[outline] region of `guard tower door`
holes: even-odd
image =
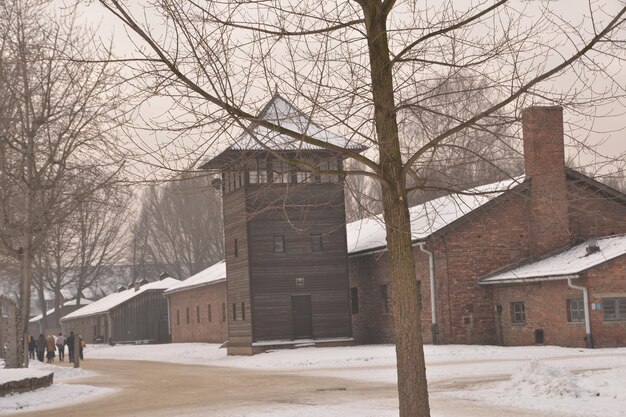
[[[293,339],[297,339],[312,338],[313,336],[312,310],[311,295],[292,295],[292,307],[293,329]]]

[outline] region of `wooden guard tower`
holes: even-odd
[[[337,173],[342,167],[342,156],[270,130],[253,123],[231,146],[204,164],[201,168],[221,173],[222,181],[227,279],[227,302],[220,313],[228,315],[229,327],[228,354],[252,354],[276,347],[300,343],[333,344],[349,342],[352,336],[350,307],[343,177]],[[359,152],[365,149],[360,145],[352,145],[317,124],[279,95],[274,95],[257,117],[300,133],[304,133],[337,146]],[[307,169],[306,164],[318,170]]]

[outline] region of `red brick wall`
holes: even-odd
[[[568,322],[566,302],[571,298],[582,299],[582,292],[568,287],[567,281],[561,280],[521,285],[494,286],[494,303],[502,305],[502,327],[496,326],[498,334],[502,334],[504,345],[510,346],[519,345],[531,345],[535,343],[534,329],[544,329],[544,344],[577,347],[585,347],[585,322]],[[573,280],[574,284],[588,287],[590,303],[602,303],[602,298],[619,296],[626,297],[626,255],[585,272],[580,279]],[[591,329],[595,347],[614,347],[626,345],[626,321],[604,321],[604,310],[590,310]],[[510,304],[515,301],[524,301],[526,310],[526,324],[511,323]],[[495,321],[498,322],[498,315],[494,312]]]
[[[600,192],[588,186],[581,182],[568,181],[568,195],[570,203],[571,223],[573,232],[577,238],[599,237],[603,236],[626,233],[626,206],[615,199],[607,197]]]
[[[170,303],[170,321],[172,336],[172,342],[203,342],[222,343],[228,339],[228,308],[225,321],[222,320],[222,303],[226,303],[226,283],[223,282],[174,293],[168,296]],[[211,304],[211,321],[208,320],[208,304]],[[186,319],[186,308],[189,308],[189,324]],[[200,317],[198,323],[197,310],[199,306]]]

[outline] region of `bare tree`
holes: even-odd
[[[146,94],[165,96],[173,105],[169,127],[180,132],[186,127],[204,129],[207,149],[229,140],[235,128],[247,129],[248,122],[358,161],[363,166],[343,174],[369,176],[379,182],[387,238],[396,343],[400,417],[429,416],[429,406],[408,205],[408,189],[429,189],[432,183],[416,168],[426,164],[437,148],[452,145],[457,134],[468,131],[485,132],[498,124],[492,119],[507,114],[515,119],[520,108],[532,102],[560,104],[581,111],[601,104],[601,99],[622,100],[623,87],[614,78],[623,57],[622,44],[625,6],[589,2],[587,17],[575,25],[552,11],[555,2],[470,1],[463,7],[449,0],[427,7],[422,1],[366,0],[320,2],[284,1],[181,2],[170,0],[156,1],[148,12],[151,23],[156,19],[164,24],[160,29],[134,15],[121,0],[99,0],[102,5],[121,20],[141,44],[136,60],[124,57],[133,75],[144,81]],[[350,142],[370,146],[370,152],[363,154],[294,131],[273,121],[257,118],[259,99],[276,87],[318,122],[340,132]],[[434,88],[431,80],[456,70],[484,76],[487,82],[474,90],[490,98],[487,105],[460,115],[443,106],[433,107],[426,99]],[[398,114],[410,108],[442,117],[446,122],[440,131],[425,131],[418,148],[403,154]],[[598,95],[591,85],[597,72],[612,85],[614,94]],[[558,75],[572,81],[564,88],[558,88],[553,79]]]
[[[0,239],[5,250],[21,263],[20,298],[21,321],[19,328],[23,335],[27,330],[29,317],[34,258],[43,246],[51,227],[62,222],[72,214],[82,200],[92,194],[110,180],[119,169],[118,161],[123,160],[117,153],[113,131],[118,122],[115,112],[120,106],[114,70],[108,63],[88,65],[68,60],[66,57],[88,52],[89,48],[82,37],[86,35],[75,26],[71,13],[66,17],[50,16],[43,2],[25,0],[18,2],[0,2],[0,37],[2,56],[0,63],[0,93],[3,109],[8,109],[0,121],[0,208],[3,226],[0,230]],[[78,189],[68,185],[79,183],[82,178],[91,177],[95,169],[108,173],[101,182],[91,183],[88,188]],[[28,358],[23,353],[24,346],[20,346],[19,362],[27,364]]]
[[[152,186],[146,189],[143,194],[141,211],[137,220],[133,227],[133,240],[132,249],[136,265],[156,264],[163,265],[165,270],[181,280],[202,270],[223,258],[223,230],[219,195],[210,183],[211,178],[207,176],[196,176],[189,178],[184,178],[167,183],[162,189]]]

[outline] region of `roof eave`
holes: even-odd
[[[566,274],[562,275],[556,275],[542,276],[523,278],[516,278],[508,279],[504,278],[499,280],[489,280],[489,278],[486,278],[478,282],[479,285],[494,285],[503,284],[501,285],[510,284],[529,283],[549,281],[563,280],[572,279],[576,279],[580,278],[580,274]]]
[[[167,296],[177,293],[206,286],[209,286],[217,284],[226,282],[227,278],[222,278],[217,280],[209,282],[198,284],[193,285],[180,288],[177,288],[164,291],[164,295]]]

